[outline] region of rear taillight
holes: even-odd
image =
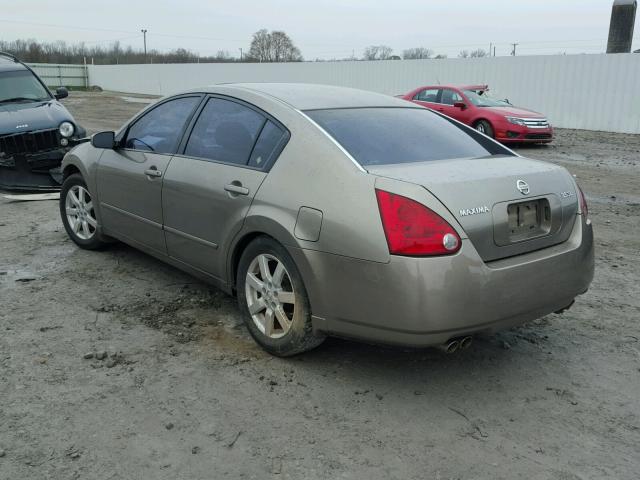
[[[461,239],[457,233],[446,220],[422,204],[403,196],[376,189],[376,193],[382,222],[388,245],[390,254],[409,256],[428,256],[452,254],[458,251],[461,245]]]
[[[587,205],[585,196],[583,192],[579,186],[577,186],[579,196],[580,208],[582,214],[585,220],[587,220],[588,216],[588,207]]]

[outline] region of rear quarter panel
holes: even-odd
[[[245,222],[247,228],[255,228],[273,222],[287,232],[287,237],[282,242],[288,242],[291,246],[379,262],[387,262],[389,256],[380,218],[375,194],[374,177],[362,171],[321,131],[299,113],[299,119],[287,124],[291,132],[290,141],[258,191]],[[296,238],[294,231],[301,206],[322,211],[321,227],[317,242]]]

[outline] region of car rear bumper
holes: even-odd
[[[314,327],[332,334],[351,337],[379,343],[413,346],[424,346],[440,344],[454,337],[485,331],[493,331],[535,319],[568,306],[576,296],[587,291],[594,274],[593,234],[591,225],[577,216],[572,234],[566,242],[546,249],[488,263],[482,261],[469,240],[463,240],[463,248],[454,256],[415,258],[392,256],[388,263],[375,263],[308,250],[290,249],[305,281],[314,317]]]

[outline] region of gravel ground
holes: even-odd
[[[331,339],[314,352],[290,359],[276,359],[264,353],[251,341],[239,318],[235,300],[150,257],[119,243],[102,252],[81,251],[66,238],[55,202],[0,202],[0,479],[205,479],[220,478],[363,479],[638,479],[640,457],[640,136],[561,130],[552,146],[517,149],[521,154],[562,164],[577,176],[587,195],[596,234],[597,270],[590,292],[579,298],[572,309],[493,336],[478,337],[470,349],[449,357],[437,350],[402,350]],[[110,93],[72,93],[66,104],[89,131],[115,128],[145,104]]]

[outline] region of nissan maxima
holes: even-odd
[[[568,308],[588,288],[594,273],[593,233],[584,196],[572,176],[563,167],[521,157],[495,141],[447,116],[390,96],[346,88],[304,84],[234,84],[203,88],[164,98],[146,109],[116,132],[100,132],[68,153],[64,159],[60,211],[68,236],[81,248],[98,249],[117,239],[211,283],[236,297],[247,327],[256,342],[273,355],[288,356],[314,348],[330,335],[405,346],[442,346],[447,352],[468,346],[474,334],[506,328]]]

